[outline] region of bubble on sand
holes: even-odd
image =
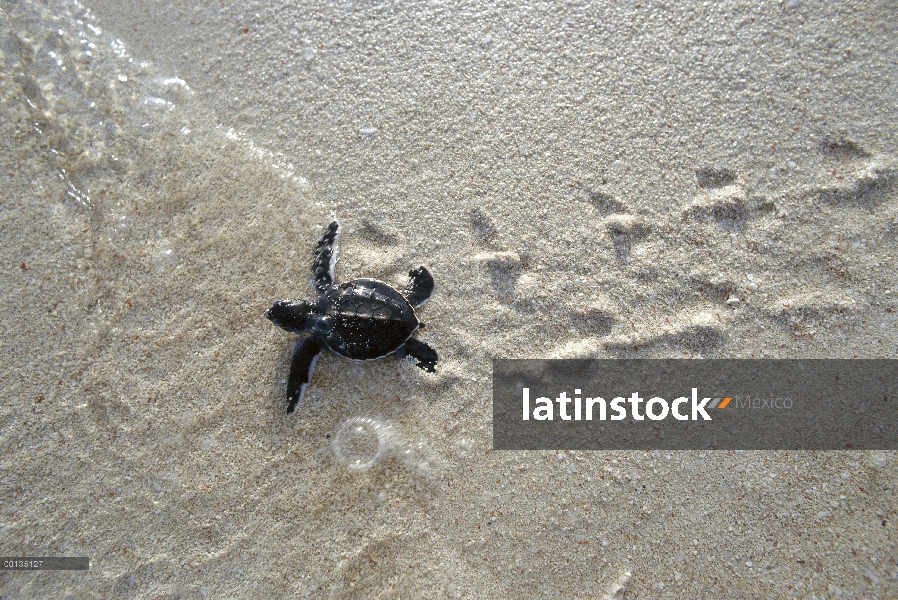
[[[392,427],[374,418],[364,417],[353,417],[342,423],[333,439],[332,446],[337,461],[351,470],[367,470],[391,453],[399,439]]]
[[[412,445],[406,440],[398,426],[372,417],[353,417],[343,422],[338,428],[331,445],[337,462],[354,471],[364,471],[390,457],[394,458],[406,466],[422,475],[428,475],[431,467],[424,444]]]

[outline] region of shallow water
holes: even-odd
[[[475,10],[451,5],[184,7],[157,4],[93,13],[77,2],[24,2],[2,5],[1,158],[7,179],[2,209],[3,354],[1,555],[90,555],[90,573],[1,573],[0,584],[10,597],[72,596],[249,595],[488,597],[602,596],[626,585],[626,597],[889,595],[896,594],[893,453],[755,452],[492,452],[490,365],[492,357],[896,357],[894,69],[887,8],[860,16],[868,35],[858,36],[848,7],[685,7],[681,10],[541,5]],[[308,296],[310,250],[333,214],[345,225],[338,275],[401,282],[410,266],[426,261],[437,279],[438,292],[422,311],[426,339],[442,356],[436,376],[393,358],[358,365],[324,355],[297,415],[286,416],[283,397],[292,339],[261,317],[273,299]]]

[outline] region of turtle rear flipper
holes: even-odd
[[[312,283],[314,288],[319,294],[323,293],[328,286],[333,284],[334,280],[334,267],[337,259],[339,232],[339,222],[333,221],[326,229],[321,239],[316,247],[312,268]]]
[[[438,360],[438,356],[435,350],[425,343],[411,336],[401,348],[395,352],[398,356],[403,357],[410,356],[416,359],[418,367],[429,372],[435,372],[435,367]]]
[[[420,266],[409,272],[409,281],[403,294],[411,306],[418,307],[422,305],[430,299],[435,287],[435,283],[433,278],[425,266]]]
[[[294,348],[287,388],[288,405],[287,410],[288,414],[293,413],[297,404],[301,401],[312,374],[320,352],[322,348],[322,344],[318,338],[314,336],[303,338]]]

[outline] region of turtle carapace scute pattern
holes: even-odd
[[[439,356],[429,345],[413,337],[413,333],[424,326],[419,320],[415,311],[431,297],[435,286],[433,278],[423,265],[410,271],[407,286],[402,292],[386,283],[372,279],[358,279],[342,284],[335,283],[334,274],[340,230],[339,222],[334,221],[326,229],[316,248],[312,268],[312,285],[318,295],[314,300],[277,300],[265,314],[274,324],[290,332],[308,335],[300,340],[294,348],[287,388],[288,412],[292,413],[300,401],[309,382],[319,354],[324,348],[346,358],[362,361],[381,358],[390,354],[413,357],[420,368],[433,373]]]

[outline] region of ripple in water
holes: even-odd
[[[53,0],[42,2],[24,0],[8,5],[8,11],[0,11],[0,62],[8,76],[0,79],[0,96],[6,121],[13,126],[18,141],[31,146],[48,160],[59,179],[65,200],[80,209],[97,209],[97,197],[90,189],[105,186],[126,170],[139,140],[171,132],[190,133],[185,112],[174,111],[194,93],[182,79],[158,75],[149,62],[136,60],[129,55],[122,41],[103,32],[91,11],[77,1]]]

